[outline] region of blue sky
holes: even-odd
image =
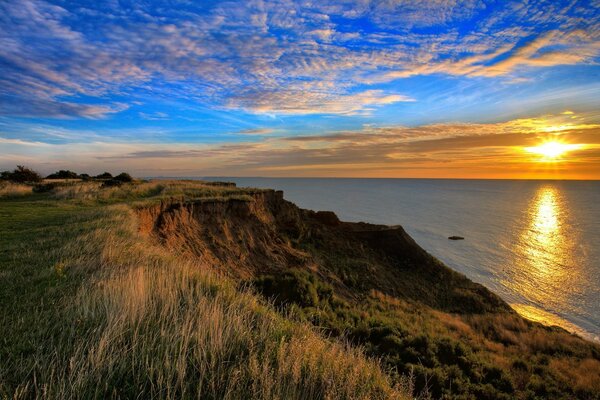
[[[563,172],[559,177],[579,176],[600,178],[600,164],[598,124],[600,119],[600,1],[472,1],[468,0],[386,1],[197,1],[45,1],[19,0],[0,4],[0,169],[24,162],[46,172],[65,167],[93,172],[125,168],[137,175],[410,176],[500,177],[499,170],[518,171],[525,160],[513,148],[534,144],[550,131],[562,141],[586,140],[575,162],[551,166]],[[448,146],[447,141],[464,142],[466,137],[479,138],[477,143]],[[550,124],[569,128],[558,130],[542,128]],[[502,141],[508,134],[515,142]]]

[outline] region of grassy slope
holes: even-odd
[[[391,230],[380,234],[375,231],[358,232],[360,241],[352,230],[361,229],[360,224],[346,224],[333,221],[330,226],[312,222],[315,213],[305,212],[306,226],[291,232],[290,240],[294,240],[317,261],[320,274],[309,273],[305,270],[258,278],[258,287],[268,295],[284,299],[308,319],[334,336],[342,336],[365,347],[369,353],[379,357],[402,373],[413,373],[417,392],[425,390],[435,398],[476,399],[529,399],[540,398],[563,399],[600,399],[600,347],[556,327],[547,327],[524,319],[488,291],[450,270],[432,257],[410,247],[410,238],[404,241],[402,231]],[[378,229],[374,226],[363,225],[369,229]]]
[[[0,397],[128,397],[141,396],[225,398],[404,398],[410,390],[447,398],[572,398],[595,399],[600,397],[600,348],[563,331],[531,323],[514,314],[488,292],[417,251],[407,258],[415,246],[399,249],[395,238],[371,234],[357,242],[352,225],[324,224],[314,213],[290,210],[281,232],[260,237],[272,223],[255,220],[251,230],[246,216],[204,221],[214,230],[193,246],[210,244],[238,268],[235,258],[249,249],[239,244],[261,239],[286,269],[285,255],[294,263],[308,262],[312,267],[270,275],[256,249],[246,261],[256,263],[256,288],[287,303],[278,314],[249,292],[236,288],[231,280],[214,276],[201,257],[183,257],[137,233],[138,220],[133,210],[173,197],[207,200],[248,199],[255,191],[185,182],[163,182],[102,189],[97,183],[73,184],[59,187],[46,194],[30,194],[11,188],[14,197],[0,200],[0,321],[5,329],[0,344]],[[369,354],[383,359],[387,373],[352,347],[333,343],[314,333],[311,323],[329,335],[363,346]],[[404,376],[413,374],[410,386]]]
[[[242,280],[250,279],[263,294],[278,300],[283,311],[295,310],[295,314],[333,335],[363,345],[370,354],[380,357],[391,367],[403,374],[413,374],[417,394],[424,391],[436,398],[475,399],[549,398],[558,399],[600,399],[600,347],[557,328],[543,326],[520,317],[504,302],[480,285],[451,270],[419,248],[402,230],[380,226],[342,223],[331,213],[303,211],[266,191],[249,202],[212,203],[204,207],[201,202],[178,202],[145,213],[145,229],[150,229],[164,246],[175,253],[182,253],[191,259],[213,260],[214,267]]]
[[[96,184],[56,189],[52,194],[37,194],[19,198],[0,199],[0,315],[3,332],[0,342],[0,397],[76,398],[143,397],[266,398],[405,398],[406,388],[392,387],[390,379],[376,363],[365,358],[358,350],[323,339],[306,325],[286,320],[251,294],[233,287],[226,279],[217,278],[199,264],[180,260],[137,236],[136,218],[127,203],[154,196],[191,195],[195,197],[240,196],[245,194],[231,188],[195,187],[186,189],[181,185],[144,185],[134,188],[99,190]]]

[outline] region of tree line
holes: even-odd
[[[115,176],[108,172],[104,172],[98,175],[94,176],[85,173],[79,174],[69,170],[59,170],[49,175],[44,178],[40,173],[28,167],[21,165],[17,165],[17,167],[11,171],[4,171],[0,172],[0,180],[10,181],[16,183],[37,183],[41,182],[45,179],[49,180],[66,179],[96,180],[100,180],[106,183],[110,181],[121,183],[132,182],[133,180],[130,174],[123,172]],[[110,184],[105,186],[111,186]]]

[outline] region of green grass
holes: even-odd
[[[310,249],[321,260],[320,271],[331,270],[344,277],[344,284],[352,289],[354,299],[348,298],[313,273],[293,270],[277,275],[261,276],[253,282],[258,291],[274,299],[284,313],[291,312],[302,320],[311,322],[329,335],[347,340],[366,349],[367,354],[380,358],[391,368],[403,375],[411,375],[414,379],[415,393],[435,398],[470,399],[530,399],[541,398],[564,399],[600,399],[600,346],[581,339],[558,328],[545,327],[500,308],[495,311],[479,312],[487,307],[477,305],[480,299],[472,299],[460,313],[459,300],[443,295],[446,303],[440,302],[432,285],[430,292],[419,301],[419,295],[412,292],[392,296],[370,288],[369,279],[363,274],[375,271],[375,259],[363,258],[356,267],[356,259],[346,259],[336,251]],[[409,280],[400,285],[418,287],[428,282],[414,274],[398,274],[396,279]],[[328,266],[328,258],[334,259],[334,266]]]
[[[360,350],[323,338],[308,325],[286,319],[255,295],[237,288],[227,279],[216,276],[201,262],[180,259],[137,234],[137,218],[130,204],[141,201],[155,201],[163,196],[185,194],[200,198],[243,196],[244,191],[189,183],[166,183],[103,189],[61,187],[48,193],[0,199],[0,316],[3,329],[0,347],[0,398],[209,398],[307,399],[318,398],[407,398],[411,383],[403,379],[394,383],[377,362],[365,357]]]
[[[600,347],[557,328],[547,327],[521,318],[496,296],[425,254],[398,231],[356,231],[333,220],[325,224],[315,215],[282,203],[269,210],[269,200],[249,206],[258,190],[182,181],[128,183],[119,187],[101,188],[99,183],[62,183],[43,194],[12,188],[9,196],[0,197],[0,318],[3,328],[0,344],[0,398],[254,398],[263,399],[312,398],[370,399],[424,397],[451,399],[600,399]],[[194,224],[190,210],[209,214],[213,204],[218,211]],[[155,232],[157,217],[170,224]],[[232,199],[237,207],[221,207]],[[246,277],[236,274],[241,267]]]
[[[16,384],[24,374],[29,374],[33,369],[34,360],[47,349],[52,347],[58,332],[64,328],[61,314],[81,282],[81,277],[71,276],[67,279],[61,267],[64,255],[60,250],[79,236],[92,229],[95,222],[98,218],[99,209],[50,202],[40,195],[16,200],[3,200],[0,204],[0,287],[0,324],[3,328],[3,333],[0,339],[0,357],[3,361],[0,367],[0,376],[3,383]]]

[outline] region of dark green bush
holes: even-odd
[[[72,171],[68,170],[60,170],[56,172],[47,176],[46,179],[75,179],[80,178],[78,174]]]
[[[29,168],[24,166],[19,165],[12,171],[3,171],[0,176],[2,180],[6,180],[17,183],[30,183],[41,182],[42,178],[40,174],[33,170]]]
[[[279,305],[292,304],[296,304],[303,307],[315,307],[328,304],[333,294],[333,290],[330,286],[318,281],[315,276],[301,270],[291,270],[283,274],[275,276],[270,275],[259,278],[254,281],[254,285],[258,291],[267,297],[272,299]]]
[[[516,359],[518,360],[513,361],[512,366],[513,369],[521,371],[528,371],[529,368],[528,364],[524,361],[520,359]]]
[[[111,179],[113,178],[112,174],[109,173],[109,172],[105,172],[103,173],[98,175],[94,178],[104,180]]]
[[[133,178],[127,173],[123,172],[113,178],[114,180],[126,183],[134,181],[133,180]]]

